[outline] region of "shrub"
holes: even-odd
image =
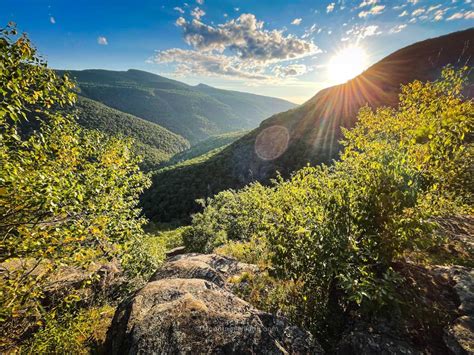
[[[229,191],[223,192],[208,200],[204,211],[194,216],[187,243],[207,251],[227,242],[221,249],[235,250],[232,241],[239,240],[245,245],[255,238],[264,239],[267,252],[262,254],[270,259],[272,276],[283,282],[291,281],[299,284],[302,297],[311,298],[314,305],[312,322],[329,321],[326,315],[363,309],[366,315],[396,304],[398,287],[403,279],[393,268],[393,263],[411,251],[425,251],[441,242],[435,233],[437,217],[460,213],[472,213],[472,163],[473,159],[472,132],[474,121],[474,108],[472,100],[466,100],[463,95],[467,68],[457,71],[448,66],[438,81],[423,83],[416,81],[403,87],[398,108],[361,109],[355,129],[344,132],[344,150],[340,160],[332,166],[307,167],[299,171],[288,181],[279,180],[271,187],[252,185],[239,192]]]
[[[130,153],[131,143],[80,128],[72,116],[63,114],[60,108],[74,103],[73,86],[67,76],[60,78],[36,55],[36,51],[26,36],[17,37],[15,28],[10,26],[0,31],[0,166],[0,261],[1,265],[0,284],[0,322],[2,337],[0,346],[9,346],[29,335],[42,324],[44,318],[56,314],[65,303],[75,304],[78,295],[67,295],[53,304],[44,299],[52,275],[66,267],[87,269],[90,264],[118,259],[129,277],[135,277],[144,270],[151,271],[146,253],[140,248],[143,220],[137,207],[138,196],[149,183],[147,177],[138,170],[138,159]],[[35,119],[37,126],[31,126],[26,117]]]
[[[63,314],[58,318],[47,316],[45,320],[45,325],[41,330],[34,334],[33,338],[20,348],[20,352],[32,354],[88,354],[100,351],[105,341],[107,330],[111,323],[115,308],[108,306],[101,307],[82,310],[76,314]]]

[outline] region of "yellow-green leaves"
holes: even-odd
[[[440,241],[434,232],[436,226],[432,217],[449,214],[472,213],[473,189],[472,177],[474,108],[472,100],[466,100],[462,95],[467,70],[456,71],[449,66],[438,81],[424,83],[416,81],[403,87],[398,107],[373,110],[367,107],[360,109],[358,125],[350,130],[343,130],[345,151],[333,166],[307,167],[297,172],[287,181],[278,179],[271,188],[254,183],[239,192],[225,191],[207,201],[203,212],[194,216],[193,225],[185,241],[191,246],[209,251],[218,245],[225,244],[220,250],[235,249],[236,240],[246,244],[260,239],[267,250],[261,255],[270,259],[272,273],[284,281],[291,280],[302,285],[300,292],[316,301],[319,308],[313,312],[325,311],[329,301],[347,307],[355,305],[373,310],[391,303],[396,299],[395,289],[401,278],[392,268],[392,264],[408,252],[426,250]]]
[[[148,178],[138,170],[138,159],[130,153],[131,142],[105,136],[97,132],[84,130],[76,123],[73,116],[61,113],[57,108],[74,102],[73,86],[67,77],[60,78],[35,55],[35,50],[25,36],[14,38],[14,28],[9,27],[1,32],[0,60],[2,70],[0,74],[0,192],[0,318],[3,342],[15,342],[32,330],[49,311],[52,316],[59,305],[77,302],[78,294],[65,292],[58,300],[44,300],[44,291],[51,286],[52,278],[67,267],[86,269],[94,263],[113,259],[123,261],[125,253],[133,256],[121,264],[129,275],[134,276],[148,264],[146,256],[137,246],[143,234],[142,227],[144,222],[137,207],[139,194],[149,185]],[[137,267],[137,256],[141,265]]]

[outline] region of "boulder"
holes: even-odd
[[[184,246],[181,246],[177,247],[167,251],[166,254],[166,259],[168,259],[174,257],[178,255],[184,254],[186,252],[186,248]]]
[[[193,278],[206,280],[222,287],[227,286],[227,282],[230,278],[245,272],[255,272],[259,269],[254,265],[239,262],[234,259],[216,254],[202,254],[193,253],[189,254],[179,255],[169,259],[162,267],[153,274],[150,281],[155,281],[168,278],[172,278],[193,279]]]
[[[285,319],[259,310],[230,292],[226,285],[227,278],[256,267],[240,263],[232,259],[212,254],[208,255],[188,254],[178,256],[166,263],[153,276],[147,285],[119,305],[108,333],[106,345],[107,354],[246,354],[322,354],[323,350],[310,334],[292,325]]]

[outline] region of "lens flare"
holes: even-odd
[[[274,125],[266,128],[260,132],[256,139],[255,146],[255,151],[259,158],[267,161],[276,159],[284,153],[288,147],[289,138],[289,134],[288,129],[282,126],[278,125]]]

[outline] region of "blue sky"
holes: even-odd
[[[474,6],[472,0],[435,1],[431,0],[336,0],[332,1],[298,0],[291,1],[273,0],[140,0],[130,1],[118,0],[74,1],[62,0],[2,0],[0,19],[3,25],[10,21],[16,22],[20,30],[27,32],[51,67],[63,69],[77,69],[98,68],[117,70],[133,68],[145,70],[192,84],[205,83],[213,86],[285,98],[300,103],[314,95],[318,90],[341,81],[348,75],[372,64],[395,50],[414,42],[474,26]],[[363,53],[363,58],[355,58],[353,53]],[[359,51],[344,51],[348,46]]]

